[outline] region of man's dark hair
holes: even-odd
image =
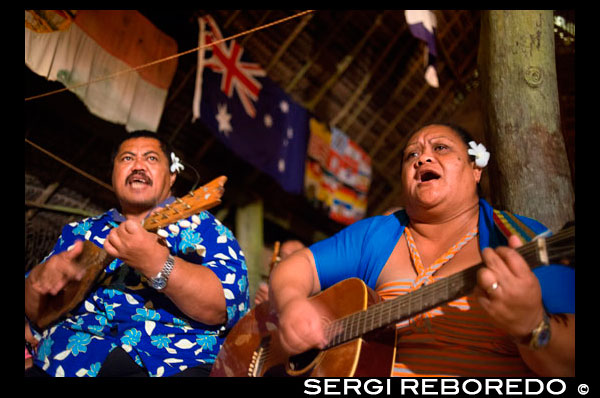
[[[118,154],[119,149],[122,143],[130,139],[141,138],[152,138],[158,140],[161,148],[168,161],[170,167],[172,162],[171,158],[171,154],[173,150],[171,145],[157,134],[153,132],[144,130],[141,130],[130,133],[126,135],[118,142],[116,144],[112,152],[110,160],[111,168],[113,167],[115,159]]]

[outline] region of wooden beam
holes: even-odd
[[[194,64],[186,73],[184,77],[178,85],[171,93],[171,94],[167,100],[166,100],[164,108],[171,104],[180,93],[186,85],[191,76],[192,76],[196,73],[198,66],[197,64]]]
[[[449,81],[445,82],[442,90],[437,96],[435,100],[421,116],[415,124],[415,126],[419,126],[427,122],[431,116],[434,111],[438,109],[438,107],[442,101],[446,99],[447,94],[454,85]],[[404,136],[401,142],[388,156],[385,160],[381,162],[384,168],[389,167],[391,161],[398,156],[400,151],[403,147],[406,139]]]
[[[241,12],[243,10],[235,10],[229,17],[223,25],[223,27],[224,29],[228,27],[237,17]]]
[[[364,138],[366,134],[372,127],[375,123],[379,121],[381,115],[389,105],[389,104],[393,102],[403,90],[413,77],[414,73],[422,68],[422,64],[418,59],[413,58],[412,63],[407,74],[406,74],[396,86],[394,90],[391,95],[387,98],[386,103],[382,106],[378,108],[374,116],[370,118],[368,123],[364,126],[358,134],[356,140],[357,143],[360,144]]]
[[[32,207],[44,210],[47,210],[64,213],[86,217],[91,217],[97,215],[97,213],[83,209],[68,207],[69,206],[54,205],[46,204],[30,201],[25,201],[25,207]]]
[[[204,155],[210,148],[214,143],[216,139],[212,134],[208,136],[208,137],[200,149],[195,153],[194,158],[195,163],[197,164],[201,162]]]
[[[379,89],[383,84],[388,82],[389,78],[396,69],[399,62],[403,58],[410,46],[410,42],[405,41],[404,45],[401,50],[397,53],[395,57],[384,74],[378,79],[370,90],[353,110],[351,115],[343,122],[341,129],[345,131],[349,130],[352,124],[361,113],[364,108],[368,105],[372,97],[376,95]],[[365,135],[361,134],[360,139]],[[389,96],[388,99],[393,96]]]
[[[263,25],[266,20],[272,11],[273,10],[266,10],[256,25],[256,26],[260,26]],[[240,44],[243,48],[244,47],[246,42],[252,37],[253,33],[245,35],[240,42]]]
[[[377,16],[375,20],[369,29],[349,54],[348,54],[337,64],[335,72],[320,89],[314,97],[304,105],[307,109],[312,111],[320,101],[322,98],[337,81],[352,63],[357,55],[377,28],[381,25],[383,17],[388,12],[387,10]]]
[[[350,18],[351,15],[353,15],[353,11],[349,11],[344,14],[343,20],[338,23],[334,24],[333,28],[330,33],[325,39],[326,40],[321,41],[319,47],[309,59],[297,73],[287,86],[285,87],[285,91],[288,93],[295,87],[297,83],[311,67],[321,54],[327,47],[333,38],[337,37],[337,34],[340,30]]]
[[[365,135],[379,119],[381,114],[385,111],[385,109],[401,92],[416,72],[423,67],[420,57],[414,57],[408,73],[403,78],[387,101],[385,105],[379,108],[376,113],[364,127],[358,135],[356,140],[359,145]],[[448,24],[443,27],[440,34],[445,34],[452,25]],[[457,12],[453,17],[451,23],[459,17]],[[457,45],[458,43],[453,44]]]
[[[380,66],[383,62],[398,39],[404,32],[407,26],[403,24],[403,27],[397,30],[396,34],[392,38],[384,50],[378,58],[368,73],[367,72],[355,90],[354,90],[352,95],[342,108],[334,117],[330,122],[330,124],[336,126],[339,122],[354,105],[358,98],[366,88]]]
[[[174,141],[179,132],[187,122],[191,120],[193,110],[191,106],[190,106],[185,115],[180,121],[176,128],[173,131],[170,136],[168,140],[169,144],[172,144]]]
[[[372,157],[383,143],[385,139],[402,119],[409,109],[403,108],[401,112],[397,114],[395,118],[388,125],[384,131],[379,135],[378,139],[369,153]],[[412,98],[407,106],[411,108],[419,102],[426,93],[428,86],[425,82],[416,96]],[[453,42],[452,46],[450,48],[450,54],[456,46],[460,44],[469,31],[461,31],[459,39]],[[443,71],[446,65],[444,62],[438,62],[438,76]],[[457,12],[452,19],[453,24],[458,18],[460,14]],[[445,27],[444,32],[446,32],[452,26],[449,24]]]
[[[439,35],[436,40],[438,49],[442,56],[441,59],[446,63],[451,74],[455,78],[456,82],[462,85],[463,79],[459,72],[456,68],[451,58],[450,54],[442,42],[443,36]],[[453,20],[454,21],[458,20],[455,17]],[[458,16],[458,11],[457,14]]]
[[[388,135],[395,129],[397,125],[412,108],[418,104],[425,95],[431,87],[427,84],[423,83],[417,93],[412,97],[408,104],[402,107],[402,108],[396,115],[392,121],[388,123],[384,130],[380,133],[376,142],[374,146],[370,149],[369,154],[372,158],[383,144]]]
[[[265,69],[266,72],[268,73],[270,69],[274,66],[289,46],[302,31],[304,28],[313,17],[315,15],[312,13],[304,16],[293,31],[282,44]]]

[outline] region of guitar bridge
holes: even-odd
[[[259,377],[261,373],[263,367],[265,355],[268,353],[268,349],[270,344],[270,336],[267,336],[262,339],[260,344],[257,349],[253,352],[248,369],[248,377]]]

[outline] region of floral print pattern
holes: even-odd
[[[43,331],[39,331],[39,343],[35,364],[53,376],[96,377],[106,357],[114,348],[121,347],[152,376],[170,376],[189,367],[213,363],[224,340],[224,332],[235,324],[249,310],[249,299],[247,270],[244,256],[238,243],[229,229],[206,210],[168,227],[167,245],[173,255],[212,270],[222,282],[228,317],[226,324],[213,326],[194,321],[181,312],[162,294],[151,288],[148,280],[120,260],[115,260],[104,270],[105,282],[87,295],[84,300],[67,317]],[[111,229],[125,219],[114,208],[101,215],[66,225],[53,250],[46,258],[64,251],[77,240],[87,239],[101,247]],[[159,207],[175,199],[171,198]]]

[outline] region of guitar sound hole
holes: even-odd
[[[296,372],[304,369],[310,365],[320,353],[320,350],[316,349],[312,349],[310,350],[293,356],[289,358],[289,366],[291,370]]]

